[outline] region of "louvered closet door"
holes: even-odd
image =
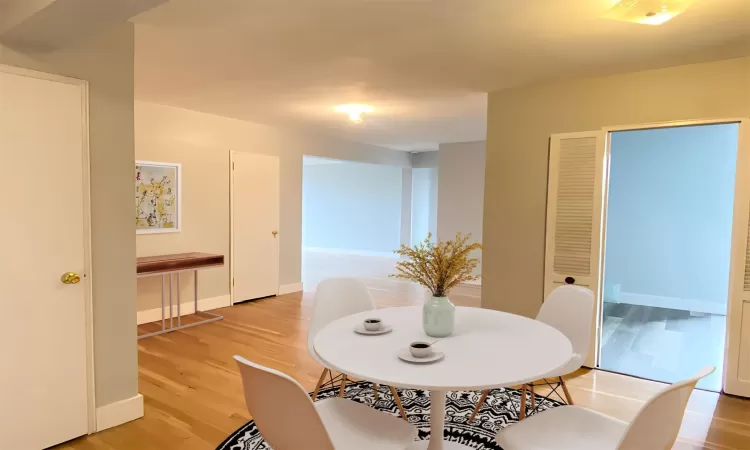
[[[545,267],[545,297],[555,288],[567,283],[588,287],[599,297],[603,192],[606,133],[601,131],[551,135],[547,208]],[[594,368],[598,336],[596,314],[592,316],[592,336],[589,356],[585,364]]]
[[[750,231],[750,120],[740,120],[739,135],[739,143],[737,155],[734,218],[732,233],[732,253],[730,271],[729,299],[727,314],[727,340],[724,388],[725,392],[750,398]]]

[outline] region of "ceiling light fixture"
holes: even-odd
[[[660,25],[670,20],[688,9],[695,0],[614,0],[614,6],[603,16],[604,18],[648,25]]]
[[[363,121],[362,114],[371,112],[375,109],[372,106],[363,104],[346,104],[345,105],[341,105],[334,107],[336,112],[348,113],[349,118],[352,122],[359,123]]]

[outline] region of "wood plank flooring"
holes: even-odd
[[[139,341],[139,389],[145,399],[145,418],[64,444],[58,448],[69,450],[112,450],[116,449],[169,450],[214,449],[223,439],[250,418],[244,404],[240,378],[232,356],[237,354],[292,375],[309,390],[313,389],[321,368],[308,356],[306,337],[312,295],[297,293],[217,310],[225,320]],[[691,399],[676,449],[750,449],[750,401],[697,390]],[[664,385],[608,372],[581,370],[569,378],[569,386],[576,403],[627,420],[631,419],[642,404]],[[384,281],[380,286],[370,286],[379,307],[412,304],[417,301],[413,289]]]

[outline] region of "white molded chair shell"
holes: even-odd
[[[365,405],[337,397],[322,400],[314,403],[300,384],[286,374],[251,362],[239,356],[234,356],[240,369],[247,407],[264,439],[275,450],[296,450],[305,449],[328,450],[402,450],[407,448],[417,436],[417,429],[400,419],[373,409]]]
[[[609,416],[578,406],[562,406],[541,412],[499,431],[496,437],[498,444],[505,450],[664,450],[671,449],[677,437],[691,392],[699,380],[713,372],[715,368],[711,366],[701,370],[695,377],[672,384],[653,397],[643,406],[630,424]]]
[[[357,313],[375,309],[375,305],[365,284],[356,278],[332,278],[321,281],[316,288],[308,330],[308,352],[319,364],[324,365],[314,349],[314,338],[321,329],[334,320]]]
[[[715,366],[709,366],[700,370],[694,377],[675,383],[663,390],[646,402],[630,425],[618,447],[618,450],[633,450],[666,449],[671,448],[677,438],[690,396],[698,381],[714,372]]]
[[[564,285],[554,289],[548,296],[542,305],[536,319],[555,328],[566,336],[571,342],[574,354],[570,361],[561,369],[547,375],[551,377],[566,375],[580,368],[588,355],[590,343],[592,322],[595,304],[594,293],[588,288],[572,285]]]
[[[244,393],[247,407],[264,439],[276,450],[314,448],[324,450],[333,450],[330,438],[312,401],[298,382],[287,375],[278,371],[255,364],[239,356],[233,356],[238,364],[243,383]]]

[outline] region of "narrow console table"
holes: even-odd
[[[139,340],[145,338],[216,321],[222,320],[223,316],[208,312],[201,312],[198,308],[198,270],[224,266],[224,255],[191,252],[187,253],[142,257],[137,258],[137,277],[162,276],[161,296],[161,330],[137,336]],[[180,287],[180,275],[184,272],[194,272],[194,311],[196,315],[200,314],[209,316],[198,321],[183,325],[181,314]],[[177,326],[174,325],[173,302],[173,275],[177,280],[176,298],[177,308],[176,318]],[[167,297],[169,305],[169,325],[167,328],[167,320],[165,312]],[[168,279],[168,293],[165,287],[165,283]]]

